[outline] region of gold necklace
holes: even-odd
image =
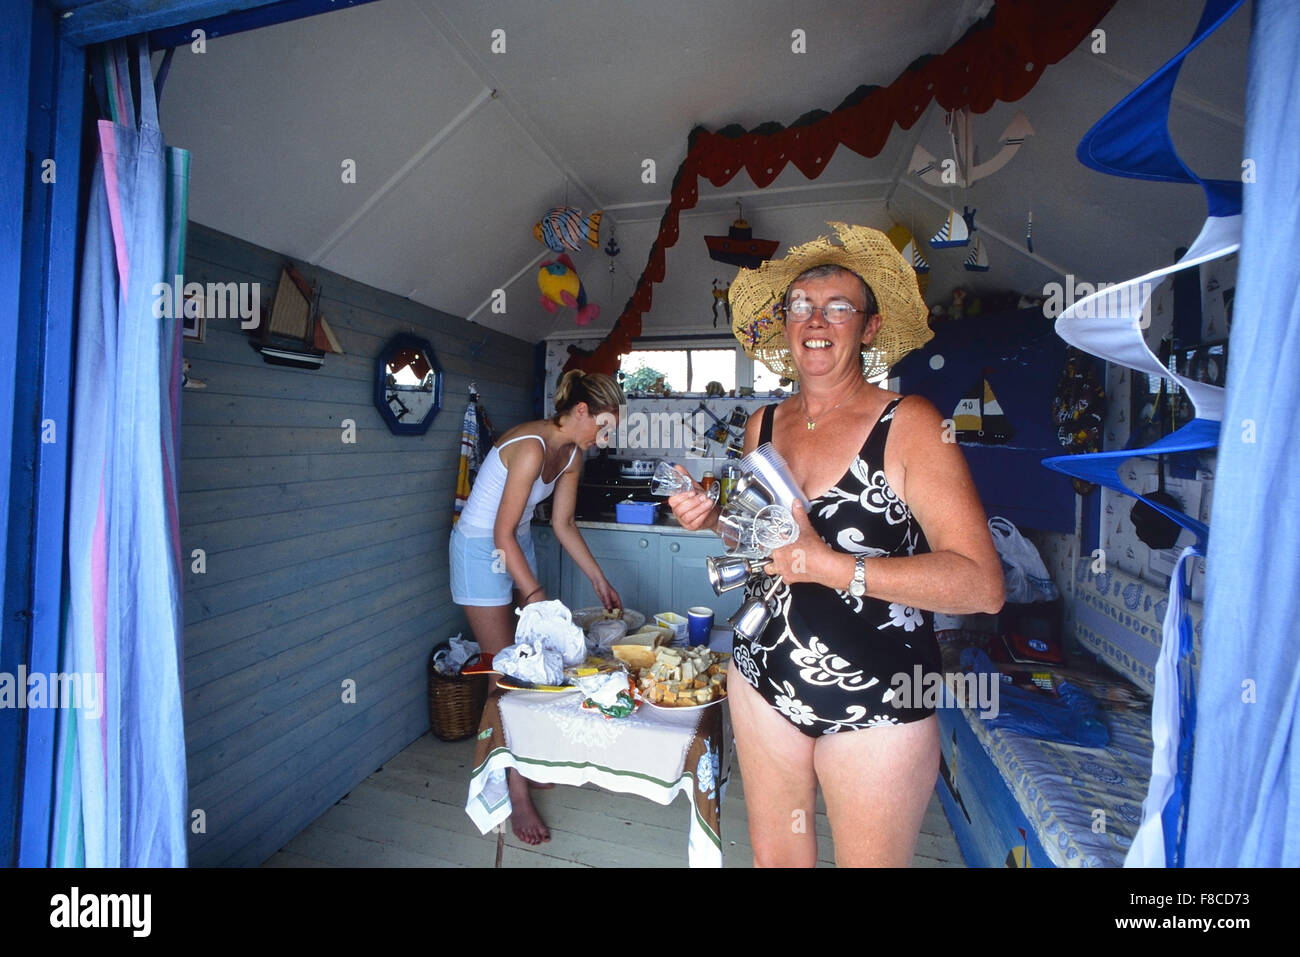
[[[816,420],[808,416],[807,411],[806,400],[801,392],[800,394],[801,404],[806,422],[808,431],[815,431],[816,424]],[[830,408],[821,413],[817,418],[823,418],[832,412],[856,393],[856,386],[853,391],[843,399]]]

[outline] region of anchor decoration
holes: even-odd
[[[1012,159],[1028,137],[1035,134],[1024,112],[1017,112],[999,139],[1002,149],[986,162],[979,162],[972,131],[972,118],[968,109],[963,108],[948,113],[944,118],[951,138],[953,164],[947,165],[918,144],[915,148],[909,166],[909,173],[917,176],[931,186],[953,186],[964,188],[998,171]]]

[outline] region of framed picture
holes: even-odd
[[[1134,429],[1143,429],[1143,438],[1135,444],[1146,445],[1188,423],[1194,416],[1194,408],[1186,393],[1175,382],[1134,370],[1131,374],[1132,382],[1130,414]],[[1172,350],[1168,360],[1170,369],[1182,377],[1222,387],[1226,385],[1226,372],[1228,356],[1228,341],[1224,339]],[[1165,382],[1168,411],[1157,416],[1161,381]]]
[[[1222,387],[1226,385],[1227,347],[1229,342],[1225,339],[1214,341],[1206,341],[1194,347],[1179,350],[1175,355],[1175,372],[1187,378]]]
[[[182,317],[183,339],[203,342],[205,333],[205,315],[204,300],[202,296],[187,296],[183,300]]]

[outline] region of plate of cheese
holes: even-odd
[[[585,632],[589,632],[594,624],[601,621],[620,621],[625,624],[628,632],[633,632],[639,629],[644,625],[646,617],[643,613],[630,609],[616,609],[612,611],[608,611],[601,606],[579,609],[572,611],[572,621]]]
[[[653,707],[671,710],[687,710],[706,707],[726,698],[726,671],[730,655],[710,651],[707,647],[674,648],[661,646],[653,650],[654,660],[636,669],[636,686],[647,704]]]

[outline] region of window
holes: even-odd
[[[673,393],[704,393],[709,382],[718,382],[726,392],[737,387],[736,350],[730,348],[696,349],[653,349],[632,351],[622,356],[621,369],[626,376],[624,390],[630,393],[658,392],[657,383],[661,377],[665,387]]]
[[[753,367],[753,386],[755,393],[761,393],[773,391],[780,386],[780,377],[761,362],[752,359]]]
[[[658,379],[663,378],[663,388],[674,394],[704,394],[710,381],[719,383],[725,392],[751,385],[757,394],[764,394],[778,388],[779,378],[760,363],[750,360],[739,346],[710,342],[696,346],[686,346],[657,348],[648,345],[621,355],[620,369],[624,376],[623,390],[630,395],[644,395],[658,391]]]

